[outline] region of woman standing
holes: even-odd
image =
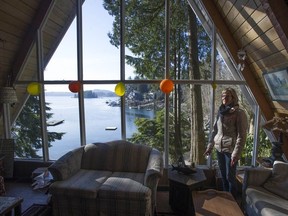
[[[213,128],[206,151],[205,150],[204,155],[210,155],[214,147],[215,147],[217,154],[218,163],[222,178],[223,184],[223,190],[231,192],[234,197],[237,195],[236,169],[237,163],[241,156],[241,153],[244,147],[246,141],[247,133],[247,117],[244,111],[239,108],[238,99],[236,92],[233,88],[227,88],[222,91],[221,97],[222,103],[219,108],[216,122],[214,124]]]

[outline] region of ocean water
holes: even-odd
[[[46,96],[45,98],[51,109],[49,112],[54,114],[48,121],[64,121],[63,123],[55,126],[48,126],[48,131],[59,132],[65,132],[62,140],[58,140],[52,143],[52,147],[49,148],[49,158],[52,160],[56,160],[68,151],[80,146],[80,133],[78,103],[78,99],[67,96]],[[101,142],[109,141],[119,139],[121,139],[121,112],[120,107],[112,107],[107,104],[108,101],[116,101],[120,98],[103,97],[105,98],[93,98],[85,99],[84,105],[85,111],[85,119],[86,143]],[[154,118],[154,110],[138,109],[131,109],[127,108],[125,113],[126,117],[126,136],[127,138],[131,137],[133,133],[137,132],[137,128],[134,123],[135,119],[140,117],[143,118]],[[116,130],[106,130],[107,127],[116,127]]]

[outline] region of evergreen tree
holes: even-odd
[[[39,158],[40,156],[36,154],[38,150],[42,149],[41,128],[40,109],[39,96],[30,96],[25,105],[22,111],[16,121],[14,126],[12,130],[16,142],[15,153],[17,157],[34,158]],[[62,136],[66,133],[52,132],[48,131],[48,147],[51,147],[51,142],[62,139]],[[46,120],[52,118],[53,114],[48,112],[52,110],[51,109],[46,102],[46,108],[45,106],[46,114]]]
[[[126,55],[126,59],[127,63],[135,68],[135,73],[139,76],[145,79],[163,79],[165,72],[165,0],[159,1],[146,0],[140,1],[135,0],[125,1],[125,46],[132,52],[133,56]],[[199,61],[205,62],[210,60],[210,43],[207,47],[209,40],[207,35],[204,31],[186,0],[179,0],[175,1],[170,1],[171,6],[170,29],[170,58],[171,62],[169,70],[171,79],[200,79],[204,77],[201,73]],[[202,156],[205,146],[205,140],[203,124],[203,115],[201,86],[190,85],[190,91],[184,92],[186,89],[176,85],[173,96],[174,100],[173,114],[175,127],[174,128],[175,139],[173,143],[179,151],[175,154],[183,154],[182,149],[184,145],[182,138],[184,133],[181,118],[182,113],[181,108],[181,104],[186,102],[183,99],[183,94],[190,94],[190,104],[191,108],[187,111],[191,116],[189,117],[191,125],[191,160],[196,163],[203,162],[204,158]],[[115,16],[112,32],[108,34],[111,44],[120,47],[120,0],[104,0],[104,7],[110,15]]]
[[[158,111],[156,115],[155,119],[139,118],[136,119],[135,124],[138,128],[138,132],[133,134],[131,138],[128,140],[134,143],[139,143],[151,146],[156,148],[161,151],[164,151],[163,141],[164,139],[164,130],[163,126],[164,122],[164,109]],[[184,132],[182,136],[183,143],[190,143],[190,137],[189,130],[190,124],[188,120],[187,116],[183,115],[181,117],[182,127]],[[169,126],[169,138],[171,143],[175,143],[175,136],[176,138],[175,131],[174,115],[173,117],[172,113],[169,117],[169,121],[173,123]],[[173,145],[169,145],[169,154],[171,162],[176,162],[178,159],[178,151],[177,146]],[[184,152],[189,151],[189,145],[182,146]]]

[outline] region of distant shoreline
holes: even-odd
[[[116,96],[115,93],[109,90],[93,89],[95,90],[88,90],[86,91],[91,91],[96,94],[97,94],[98,97],[114,97]],[[70,92],[66,92],[49,91],[45,92],[45,95],[48,96],[65,96],[74,97],[75,95],[75,93]]]

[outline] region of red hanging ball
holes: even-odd
[[[77,81],[72,81],[69,85],[69,90],[74,93],[76,93],[80,92],[81,88],[82,87],[81,82]]]

